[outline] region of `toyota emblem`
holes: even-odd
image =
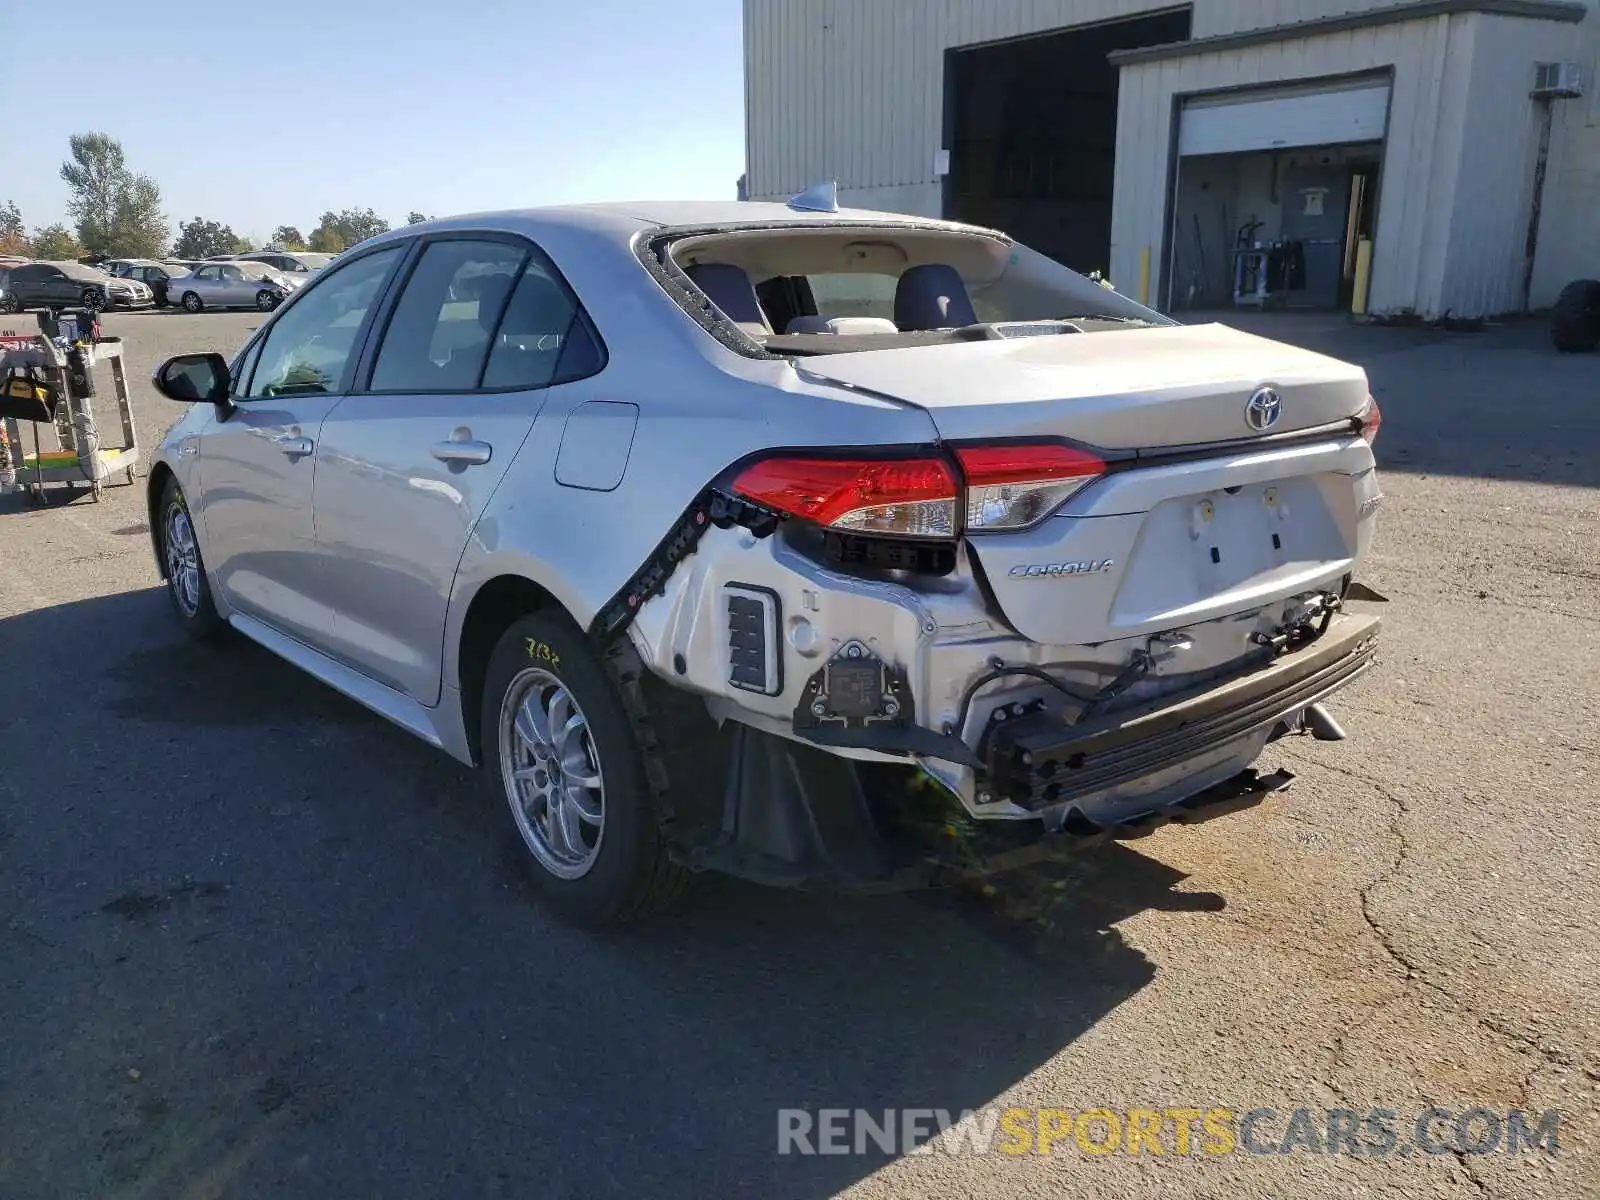
[[[1264,431],[1272,427],[1280,418],[1283,405],[1282,397],[1277,390],[1269,386],[1261,386],[1251,396],[1246,407],[1245,417],[1248,425],[1254,430]]]

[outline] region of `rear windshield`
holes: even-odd
[[[986,231],[922,225],[797,225],[667,233],[650,244],[656,265],[683,287],[676,297],[731,348],[749,354],[824,354],[1025,336],[1042,336],[1171,323],[1166,317],[1020,243]]]

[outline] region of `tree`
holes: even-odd
[[[0,253],[19,255],[25,254],[27,247],[26,230],[21,213],[14,202],[8,202],[0,211]]]
[[[134,176],[120,197],[114,212],[109,244],[102,252],[132,257],[153,258],[161,254],[169,239],[170,225],[161,210],[160,190],[153,180],[145,176]]]
[[[84,255],[84,248],[66,225],[58,223],[36,230],[29,246],[30,256],[42,260],[74,260]]]
[[[70,135],[69,143],[71,160],[61,165],[60,176],[73,192],[67,206],[69,215],[75,220],[80,241],[92,251],[111,253],[109,241],[120,198],[129,183],[130,175],[120,143],[103,132]]]
[[[67,210],[76,223],[78,239],[89,253],[153,256],[167,240],[170,228],[162,212],[159,186],[149,177],[130,172],[120,142],[101,132],[73,134],[69,140],[71,159],[61,165],[60,176],[73,192]]]
[[[285,251],[301,251],[307,248],[305,239],[296,226],[281,225],[274,230],[270,239],[270,245]]]
[[[407,214],[406,224],[411,225],[428,221],[433,220],[433,217],[425,215],[418,211],[413,210]]]
[[[388,231],[391,226],[370,208],[344,210],[338,213],[325,210],[309,239],[309,246],[314,251],[336,253],[367,239]]]
[[[173,257],[195,259],[205,258],[214,255],[242,252],[249,249],[249,243],[238,235],[229,227],[212,220],[197,217],[180,224],[178,236],[173,245],[172,252]]]

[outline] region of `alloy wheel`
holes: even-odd
[[[577,879],[588,873],[598,857],[604,833],[605,815],[603,776],[590,726],[579,704],[561,680],[542,668],[528,667],[514,678],[502,702],[499,726],[499,754],[505,792],[522,839],[542,867],[562,879]]]
[[[170,585],[175,599],[186,617],[192,617],[198,612],[200,601],[200,569],[198,549],[189,515],[181,505],[173,505],[168,512],[164,540],[165,556]]]

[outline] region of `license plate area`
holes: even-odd
[[[1355,524],[1350,476],[1326,474],[1209,490],[1163,501],[1147,513],[1127,571],[1113,604],[1113,621],[1117,626],[1136,625],[1168,616],[1182,619],[1220,599],[1298,584],[1346,565],[1353,554]]]

